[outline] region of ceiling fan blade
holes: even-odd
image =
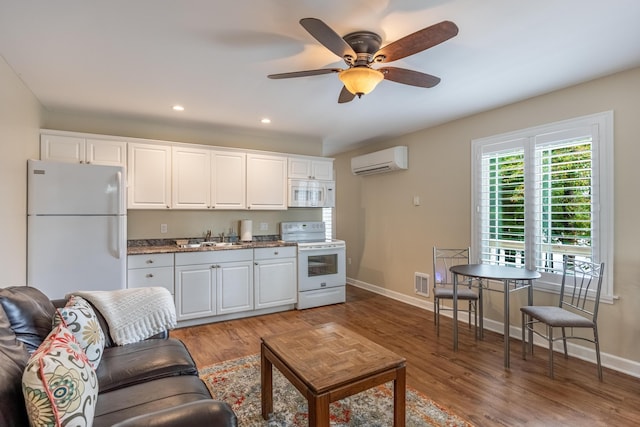
[[[311,70],[292,72],[273,74],[267,76],[268,78],[273,79],[280,79],[291,78],[312,76],[325,74],[336,73],[342,71],[342,69],[336,68],[328,68],[322,69]]]
[[[426,88],[432,87],[438,84],[442,80],[438,77],[420,72],[396,67],[384,67],[379,69],[384,75],[384,79],[408,85]]]
[[[345,86],[343,86],[338,99],[338,103],[346,103],[351,101],[355,98],[355,94],[349,92]]]
[[[380,49],[375,55],[374,61],[379,62],[391,62],[417,53],[439,44],[453,37],[458,34],[458,27],[452,21],[443,21],[439,23],[423,29],[402,38]]]
[[[345,59],[348,63],[352,63],[356,58],[357,56],[355,52],[347,42],[326,24],[321,20],[314,18],[304,18],[300,20],[300,24],[318,41],[329,50],[338,56]],[[350,61],[345,57],[351,57]]]

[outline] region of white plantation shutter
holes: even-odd
[[[480,197],[479,212],[481,216],[481,224],[479,228],[481,247],[478,256],[482,263],[518,266],[524,265],[525,235],[525,211],[524,182],[525,178],[524,163],[524,139],[504,142],[498,146],[488,145],[481,158]]]
[[[535,285],[543,289],[557,290],[562,275],[562,258],[564,254],[598,263],[604,261],[606,270],[602,294],[603,301],[610,301],[613,296],[612,260],[613,236],[613,160],[612,113],[608,112],[488,138],[473,141],[472,171],[473,181],[472,204],[474,211],[472,227],[472,244],[474,257],[483,263],[502,265],[538,270],[543,276]]]
[[[562,274],[562,254],[568,254],[587,261],[596,262],[592,237],[598,234],[597,207],[598,176],[593,174],[593,138],[597,136],[590,127],[573,129],[535,138],[535,166],[534,175],[536,203],[532,204],[535,238],[536,256],[535,265],[538,271]]]

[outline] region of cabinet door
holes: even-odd
[[[210,207],[210,185],[211,163],[210,150],[174,146],[172,149],[172,207],[186,209],[206,209]]]
[[[254,154],[247,154],[247,206],[249,209],[264,210],[286,210],[287,206],[286,190],[287,178],[287,158],[282,156],[278,156]]]
[[[41,160],[75,163],[83,163],[85,160],[85,139],[80,137],[53,135],[48,135],[42,134],[41,139],[40,154]]]
[[[320,158],[316,159],[303,157],[288,157],[288,179],[306,179],[329,180],[333,180],[333,160],[327,160]]]
[[[312,175],[314,179],[323,180],[333,180],[333,160],[311,160],[311,167]]]
[[[85,149],[85,160],[87,163],[103,165],[122,166],[126,166],[126,142],[123,141],[87,139]]]
[[[175,299],[177,320],[184,320],[211,316],[216,314],[216,267],[209,264],[203,265],[175,266]]]
[[[251,260],[242,262],[222,263],[217,266],[217,314],[224,314],[252,310],[254,305],[253,302],[253,273]]]
[[[280,259],[269,259],[256,261],[254,267],[255,303],[255,309],[279,306],[289,304],[293,304],[297,302],[296,258],[282,258]]]
[[[288,179],[312,179],[311,163],[309,159],[304,158],[288,157]]]
[[[211,203],[214,208],[219,209],[246,209],[246,153],[236,152],[219,152],[215,151],[211,153],[212,165],[211,194]]]
[[[128,143],[128,208],[133,209],[156,209],[169,208],[171,204],[171,147],[157,144],[148,144]]]

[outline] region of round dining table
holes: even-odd
[[[509,341],[510,333],[510,316],[509,297],[511,292],[521,290],[526,288],[528,291],[528,305],[533,305],[533,280],[540,278],[540,273],[534,270],[501,265],[479,264],[462,264],[450,267],[450,270],[453,274],[453,343],[454,352],[458,350],[458,313],[457,309],[458,301],[457,297],[458,277],[459,275],[477,279],[501,281],[503,285],[504,299],[504,367],[509,369],[510,363],[509,356],[510,348]],[[482,337],[483,319],[480,319],[480,332]]]

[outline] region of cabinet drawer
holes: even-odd
[[[174,260],[174,255],[171,253],[166,253],[164,254],[152,254],[130,255],[128,257],[128,269],[148,268],[153,267],[172,267]]]
[[[285,258],[296,257],[297,252],[297,248],[294,246],[287,246],[285,247],[259,248],[254,249],[254,260]]]
[[[215,264],[227,262],[249,261],[253,260],[253,249],[231,249],[229,250],[215,250],[199,252],[177,253],[175,255],[175,260],[176,266],[186,265],[209,264]]]
[[[133,269],[128,271],[127,287],[130,288],[153,287],[163,287],[169,290],[170,294],[174,294],[174,280],[173,267],[160,267],[156,268]]]

